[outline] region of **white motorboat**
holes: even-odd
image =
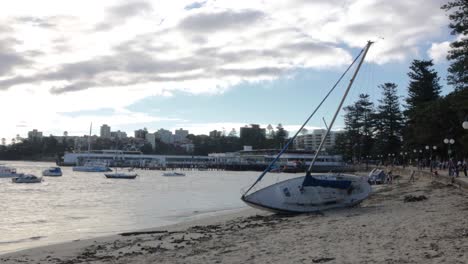
[[[311,171],[336,119],[339,112],[342,108],[344,102],[372,43],[368,42],[366,46],[355,59],[345,72],[296,133],[287,143],[276,157],[258,178],[244,193],[241,198],[245,203],[253,207],[278,213],[308,213],[335,208],[351,206],[358,204],[368,197],[372,190],[367,178],[353,175],[329,174],[331,175],[312,175]],[[317,111],[353,65],[359,58],[361,57],[360,61],[350,81],[327,130],[321,141],[312,161],[308,167],[305,176],[293,178],[276,183],[255,191],[250,192],[275,165],[279,159]]]
[[[185,175],[184,173],[172,172],[166,172],[161,175],[163,176],[185,176]]]
[[[42,175],[45,176],[50,176],[55,177],[62,176],[62,172],[60,167],[50,167],[50,168],[43,170]]]
[[[38,177],[34,175],[30,174],[21,174],[17,177],[12,178],[12,182],[15,183],[38,183],[42,182],[42,177]]]
[[[0,165],[0,178],[7,178],[16,177],[20,175],[21,174],[18,174],[15,168],[8,167],[6,166]]]
[[[82,165],[73,167],[73,171],[90,172],[106,172],[111,171],[111,170],[105,162],[97,161],[87,161]]]

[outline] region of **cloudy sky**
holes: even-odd
[[[131,134],[133,130],[145,127],[149,130],[185,128],[196,134],[205,133],[213,129],[229,131],[249,123],[270,124],[281,123],[291,130],[297,128],[368,40],[376,40],[347,103],[354,101],[359,93],[369,93],[376,101],[381,93],[375,87],[384,82],[398,83],[401,95],[406,93],[408,67],[412,59],[433,59],[442,78],[446,75],[445,54],[453,37],[449,35],[447,15],[439,8],[446,1],[432,0],[288,0],[239,0],[173,1],[139,0],[130,1],[102,0],[65,1],[61,0],[17,0],[0,2],[0,103],[1,121],[0,137],[10,138],[17,134],[24,136],[34,127],[48,134],[60,135],[67,130],[71,136],[86,134],[92,121],[96,135],[100,124],[107,123],[114,130],[124,130]],[[309,127],[323,127],[322,116],[329,121],[339,95],[334,93],[330,102],[311,123]],[[444,87],[444,93],[450,92],[451,87]],[[340,119],[336,126],[343,125]]]

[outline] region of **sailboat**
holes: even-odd
[[[87,160],[81,165],[75,166],[71,169],[74,171],[87,172],[104,172],[111,171],[111,170],[108,166],[108,165],[105,161],[93,160]],[[88,155],[92,154],[91,153],[91,142],[92,126],[92,122],[90,125],[90,130],[88,140]]]
[[[244,193],[240,199],[252,207],[277,213],[307,213],[342,207],[352,206],[360,203],[370,195],[372,189],[366,177],[342,174],[332,174],[312,175],[311,172],[319,154],[342,106],[373,42],[369,41],[366,45],[312,113],[293,137],[287,143],[276,157],[257,179]],[[322,139],[320,144],[304,176],[285,180],[258,190],[252,191],[254,188],[270,170],[290,145],[336,87],[353,65],[357,62],[360,57],[360,60],[335,113],[325,135]]]
[[[106,173],[104,174],[106,178],[121,179],[134,179],[138,176],[137,173],[130,172],[130,170],[129,169],[129,173],[121,172],[117,172],[118,168],[119,167],[116,167],[113,173]]]

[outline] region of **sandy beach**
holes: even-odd
[[[414,183],[408,182],[408,177],[403,177],[393,184],[378,186],[371,196],[358,207],[327,211],[317,214],[290,216],[275,215],[252,209],[247,209],[234,213],[156,229],[125,233],[95,239],[76,241],[21,251],[0,256],[0,263],[52,263],[63,264],[86,263],[262,263],[468,263],[468,192],[452,185],[433,181],[429,178],[419,176]]]

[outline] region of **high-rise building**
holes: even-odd
[[[188,130],[185,130],[181,128],[177,130],[175,130],[174,139],[175,142],[183,142],[185,141],[187,136],[188,136],[189,132]]]
[[[147,133],[145,137],[146,141],[151,144],[151,145],[154,151],[156,148],[156,140],[155,142],[156,137],[154,133]]]
[[[103,124],[100,129],[100,137],[105,138],[111,138],[111,127],[106,124]]]
[[[42,139],[43,135],[44,134],[36,129],[32,129],[34,130],[28,132],[28,139]]]
[[[143,129],[135,130],[134,134],[135,136],[135,138],[144,139],[146,138],[146,134],[148,134],[148,132],[146,128]]]
[[[313,151],[317,150],[323,138],[325,137],[326,131],[325,129],[315,129],[311,133],[298,136],[294,141],[294,145],[295,149],[302,149],[310,151]],[[328,150],[334,147],[336,142],[336,138],[338,134],[342,133],[342,131],[330,131],[330,132],[326,139],[324,143],[323,150]]]
[[[221,137],[222,133],[221,131],[214,130],[209,132],[209,136],[214,138],[219,137]]]
[[[155,134],[156,138],[157,138],[163,142],[169,144],[173,143],[174,142],[174,138],[172,132],[168,130],[164,129],[159,129]]]
[[[120,139],[127,138],[127,136],[126,132],[124,132],[119,130],[117,131],[112,131],[111,133],[111,137],[114,138]]]

